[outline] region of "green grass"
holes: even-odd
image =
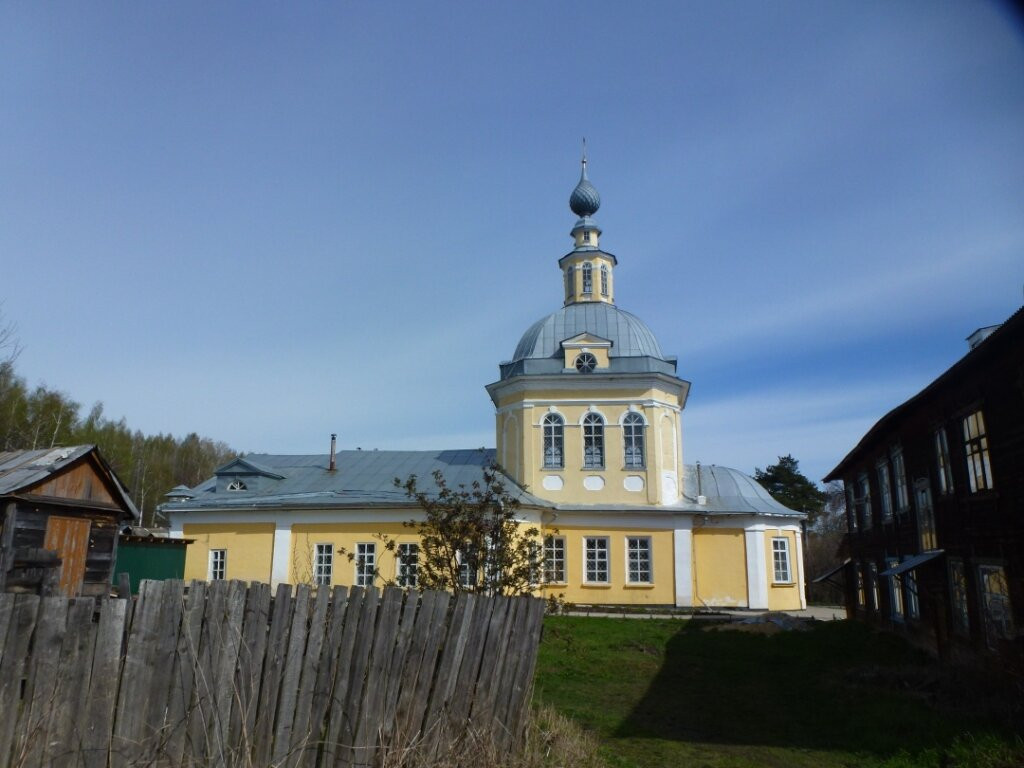
[[[750,766],[876,766],[888,768],[915,768],[925,766],[995,768],[1024,765],[1024,744],[1005,727],[1013,718],[1006,699],[972,681],[954,680],[925,656],[895,637],[852,622],[822,622],[807,632],[789,632],[768,636],[729,631],[704,631],[700,621],[550,617],[546,620],[535,686],[539,701],[563,712],[602,740],[602,755],[610,766],[621,768],[664,766],[743,768]]]

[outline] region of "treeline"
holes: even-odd
[[[213,470],[237,454],[228,445],[191,433],[180,440],[169,434],[145,435],[139,430],[132,431],[123,418],[115,421],[104,417],[102,404],[96,403],[83,418],[81,405],[63,393],[43,386],[29,387],[24,378],[17,375],[12,360],[0,362],[0,450],[7,451],[95,443],[127,488],[132,499],[142,514],[143,526],[161,525],[155,518],[155,509],[169,489],[180,484],[193,486],[212,474]]]

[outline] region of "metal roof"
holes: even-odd
[[[0,495],[13,494],[42,482],[65,467],[92,452],[102,468],[108,475],[115,489],[129,513],[136,519],[140,518],[140,514],[120,479],[99,452],[94,444],[31,450],[0,452]]]
[[[394,480],[416,475],[421,489],[429,493],[438,490],[432,476],[435,470],[441,471],[449,487],[468,486],[481,479],[481,470],[494,461],[494,449],[436,451],[341,451],[337,453],[337,470],[328,470],[329,455],[280,455],[258,454],[245,457],[282,476],[279,480],[271,478],[253,488],[239,491],[226,491],[213,476],[191,490],[192,499],[167,501],[160,509],[169,512],[184,512],[201,509],[245,509],[343,508],[379,506],[406,506],[412,503],[402,488],[395,487]],[[688,465],[684,469],[684,487],[688,492],[677,504],[666,506],[640,505],[563,505],[540,499],[507,480],[506,486],[522,505],[552,509],[617,512],[626,511],[675,513],[768,515],[798,518],[804,516],[779,504],[752,478],[734,469],[712,465],[700,467],[701,487],[706,504],[697,504],[697,467]],[[216,471],[222,478],[233,462]]]
[[[612,345],[609,352],[610,357],[628,357],[635,356],[665,359],[653,333],[638,317],[605,302],[583,302],[568,305],[534,323],[523,335],[517,346],[511,363],[528,358],[548,358],[559,357],[563,354],[561,344],[565,340],[584,333],[589,333],[611,341]]]

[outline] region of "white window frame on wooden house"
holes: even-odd
[[[883,458],[877,465],[878,482],[880,490],[880,501],[882,521],[884,523],[892,520],[893,509],[892,502],[892,496],[889,465],[888,460]]]
[[[963,433],[968,475],[971,493],[975,493],[993,489],[994,485],[990,460],[987,434],[983,412],[979,409],[963,418]]]
[[[891,451],[892,469],[896,492],[895,498],[897,514],[902,514],[908,512],[910,505],[910,501],[905,464],[902,449],[898,447],[894,447]]]
[[[855,514],[858,520],[859,528],[862,530],[870,529],[873,525],[871,502],[870,483],[867,473],[862,473],[857,477],[855,491]]]
[[[940,493],[944,495],[954,492],[954,486],[947,434],[945,428],[940,428],[935,431],[934,436],[939,484]]]
[[[902,590],[902,577],[898,574],[893,574],[888,577],[889,583],[890,609],[890,617],[895,621],[904,621],[904,606]],[[887,560],[887,568],[893,568],[898,567],[899,563],[898,557]]]

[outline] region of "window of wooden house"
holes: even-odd
[[[990,463],[988,443],[986,429],[982,411],[978,410],[963,419],[963,431],[968,474],[971,492],[974,493],[994,488]]]
[[[876,611],[880,610],[880,599],[879,580],[877,564],[873,561],[868,563],[868,579],[869,593],[871,597],[871,608]]]
[[[940,493],[945,494],[952,493],[954,489],[952,471],[946,429],[940,428],[934,433],[934,437]]]
[[[963,561],[958,558],[950,558],[948,562],[948,571],[952,627],[955,633],[968,637],[970,633],[970,624],[967,591],[966,575]]]
[[[873,523],[872,516],[871,499],[869,479],[866,473],[857,477],[855,501],[856,516],[859,524],[862,529],[867,529],[871,528]]]
[[[866,606],[866,598],[864,576],[864,572],[862,564],[858,562],[854,564],[857,596],[856,594],[857,605],[862,608]]]
[[[902,578],[900,574],[893,574],[888,577],[889,585],[890,615],[894,621],[903,621],[904,617],[903,590]],[[899,559],[894,558],[887,561],[887,565],[890,569],[899,566]]]
[[[877,466],[878,481],[880,492],[880,502],[882,519],[883,523],[892,520],[892,503],[891,480],[888,459],[882,459]]]
[[[892,465],[896,494],[895,499],[897,513],[904,513],[909,509],[910,503],[905,465],[902,450],[898,448],[894,448],[891,453]]]
[[[1011,641],[1015,639],[1015,633],[1007,577],[1002,565],[982,564],[977,566],[981,603],[981,610],[985,628],[986,640],[989,647],[996,648],[1003,641]]]
[[[904,584],[906,595],[906,613],[908,618],[916,620],[920,617],[919,599],[918,592],[916,574],[915,570],[911,569],[905,573]]]

